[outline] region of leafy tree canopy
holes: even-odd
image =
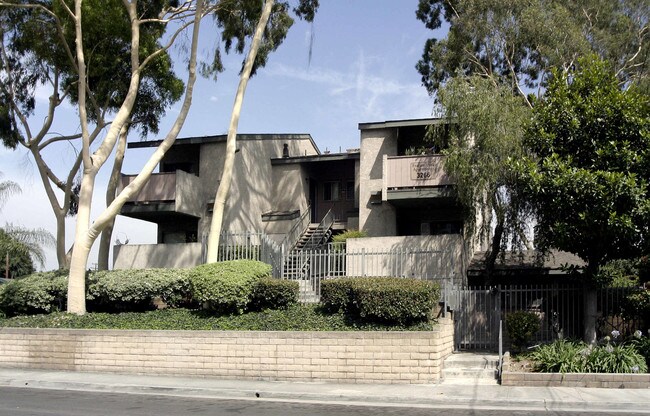
[[[5,58],[11,71],[2,71],[0,75],[7,86],[1,96],[0,110],[0,132],[6,146],[13,147],[21,136],[13,113],[19,108],[24,116],[33,115],[35,88],[42,84],[57,84],[58,100],[68,99],[76,105],[78,92],[75,84],[78,78],[74,49],[75,30],[74,23],[61,1],[46,1],[38,3],[39,7],[3,7],[0,20]],[[89,118],[97,123],[106,113],[118,109],[128,92],[131,70],[130,54],[131,44],[131,32],[129,20],[125,9],[121,3],[90,0],[83,2],[84,17],[82,24],[89,88],[92,106],[89,110]],[[143,70],[137,99],[131,118],[132,122],[144,137],[149,131],[157,133],[159,121],[168,106],[180,98],[185,84],[173,73],[170,56],[163,52]],[[160,42],[165,30],[164,24],[156,23],[141,24],[140,55],[144,58],[160,47]],[[143,18],[155,18],[164,8],[174,6],[167,1],[146,0],[138,2],[138,10]],[[73,1],[67,0],[65,6],[73,9]],[[13,95],[15,103],[11,102]]]
[[[650,101],[647,95],[639,93],[636,88],[621,89],[611,65],[593,57],[578,60],[576,69],[569,71],[555,71],[544,97],[535,105],[532,122],[526,131],[524,143],[534,155],[526,162],[519,162],[514,165],[519,172],[522,190],[534,207],[537,220],[535,231],[536,245],[542,249],[555,248],[575,253],[587,262],[587,277],[592,278],[600,266],[608,260],[638,256],[649,248],[650,233]]]
[[[525,245],[526,215],[525,204],[519,200],[517,193],[513,191],[515,182],[510,167],[510,162],[524,156],[522,141],[524,130],[522,121],[529,117],[530,111],[520,96],[513,95],[509,88],[479,76],[459,76],[452,79],[438,90],[438,98],[451,122],[445,133],[433,134],[436,138],[445,138],[445,142],[439,144],[447,158],[445,166],[454,178],[459,201],[466,211],[466,225],[469,235],[475,234],[482,240],[491,235],[491,218],[495,219],[495,230],[486,261],[488,275],[493,267],[497,254],[506,246],[517,247]]]
[[[443,22],[449,24],[449,32],[444,39],[431,38],[426,42],[421,60],[417,64],[423,83],[431,94],[435,94],[442,83],[459,73],[465,75],[477,74],[494,78],[501,78],[522,94],[529,89],[544,85],[546,72],[553,67],[570,67],[577,57],[593,52],[613,63],[618,76],[624,83],[635,82],[649,87],[648,71],[650,66],[650,32],[648,24],[650,11],[646,0],[580,0],[576,1],[546,0],[532,2],[528,0],[420,0],[416,16],[431,30],[442,28]]]

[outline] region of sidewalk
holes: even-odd
[[[466,384],[411,385],[339,384],[225,380],[206,378],[197,378],[68,372],[40,370],[0,369],[0,386],[7,387],[89,391],[93,392],[143,394],[230,399],[319,402],[382,406],[410,406],[444,408],[543,410],[650,413],[650,387],[646,389],[605,389],[554,387],[509,387],[494,385]]]

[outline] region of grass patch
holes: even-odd
[[[305,305],[295,304],[284,310],[268,310],[240,314],[215,316],[204,311],[183,309],[169,309],[137,313],[133,312],[116,314],[100,313],[91,313],[81,316],[59,312],[50,314],[4,318],[0,318],[0,327],[33,328],[111,329],[156,330],[242,330],[285,331],[419,331],[433,330],[436,321],[422,322],[412,325],[390,325],[371,323],[364,323],[347,318],[341,313],[330,314],[325,312],[318,305]]]

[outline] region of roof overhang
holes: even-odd
[[[249,141],[256,140],[309,140],[317,153],[320,154],[320,151],[310,134],[237,134],[237,140]],[[223,134],[221,135],[201,136],[181,138],[176,139],[173,146],[202,144],[217,143],[225,143],[227,139],[227,135]],[[154,140],[152,141],[148,141],[132,142],[128,143],[128,148],[143,148],[158,147],[162,142],[162,140]]]
[[[317,155],[299,156],[276,158],[271,158],[271,164],[274,165],[288,164],[303,163],[309,163],[328,162],[335,161],[356,160],[360,159],[360,152],[348,152],[346,153],[322,154]]]
[[[415,119],[395,120],[389,121],[375,122],[359,123],[358,127],[361,131],[365,130],[406,127],[425,126],[439,124],[444,124],[448,122],[446,119],[438,118],[425,118],[421,119]]]

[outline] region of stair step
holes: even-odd
[[[478,379],[482,379],[495,380],[498,374],[496,369],[482,369],[460,368],[445,368],[442,372],[443,378],[448,379],[457,378]]]

